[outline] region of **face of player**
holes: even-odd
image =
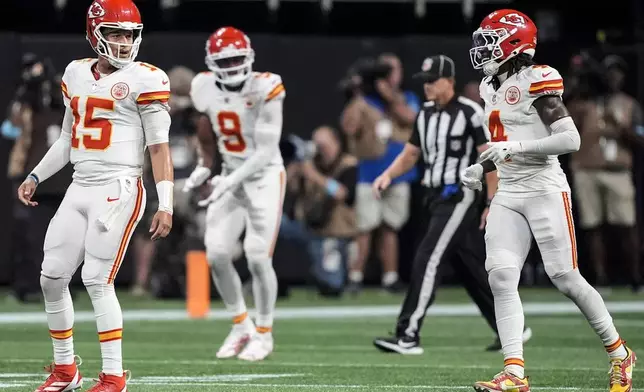
[[[215,61],[217,65],[221,70],[226,72],[227,76],[231,76],[239,74],[243,70],[239,69],[229,71],[225,71],[228,68],[234,68],[243,65],[245,60],[245,56],[235,56],[237,57],[232,57],[220,59]]]
[[[315,131],[312,138],[317,148],[319,157],[321,158],[323,164],[329,165],[335,161],[340,152],[340,145],[333,132],[329,128],[323,127]]]
[[[114,56],[123,59],[128,59],[133,48],[132,44],[133,44],[135,38],[133,30],[111,29],[107,29],[102,33],[107,41],[111,51]]]

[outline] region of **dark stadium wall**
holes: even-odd
[[[410,76],[417,71],[426,56],[443,53],[455,59],[458,89],[469,81],[478,79],[479,75],[471,67],[468,53],[470,37],[412,36],[389,38],[358,38],[311,36],[301,37],[259,34],[250,36],[256,52],[255,70],[281,73],[287,92],[285,107],[284,134],[292,133],[308,138],[312,130],[322,124],[337,125],[344,101],[337,85],[348,67],[359,57],[375,56],[383,52],[394,52],[401,57],[405,70],[405,88],[421,91],[420,87],[412,83]],[[24,35],[9,33],[0,35],[0,52],[7,54],[0,65],[0,106],[6,109],[19,82],[20,58],[19,53],[32,52],[50,58],[57,71],[61,74],[70,60],[95,56],[83,36],[68,36]],[[203,59],[206,34],[145,34],[138,58],[167,70],[176,65],[184,65],[197,72],[206,70]],[[304,252],[289,245],[280,246],[276,254],[276,265],[279,272],[296,280],[303,278],[308,268],[308,260],[303,260]],[[7,268],[11,226],[10,219],[6,219],[4,225],[0,225],[0,279],[0,285],[8,283],[11,271]],[[540,49],[539,61],[548,63],[565,71],[568,48],[543,45]],[[401,266],[404,277],[408,272],[409,261],[413,255],[414,236],[417,230],[414,222],[403,233]],[[5,176],[0,176],[0,216],[10,217],[14,194]],[[129,283],[133,269],[132,263],[124,263],[117,281]],[[0,153],[6,154],[6,148],[1,148]]]

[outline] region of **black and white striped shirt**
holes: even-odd
[[[418,114],[414,126],[414,130],[409,142],[421,149],[425,167],[422,184],[431,188],[440,188],[447,185],[460,183],[460,172],[475,162],[478,154],[477,147],[487,143],[489,139],[482,125],[484,112],[480,105],[470,99],[457,95],[443,107],[439,107],[432,101],[426,102]]]

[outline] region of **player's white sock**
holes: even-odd
[[[246,311],[242,313],[238,314],[233,317],[233,324],[236,326],[240,326],[246,331],[250,333],[255,331],[255,325],[251,319]]]
[[[524,363],[523,359],[517,358],[506,358],[504,361],[504,367],[505,371],[519,378],[523,379],[525,376]]]
[[[584,315],[593,329],[601,339],[605,347],[608,354],[611,358],[618,358],[622,359],[626,357],[627,353],[623,343],[615,327],[612,319],[601,296],[585,279],[580,273],[577,268],[563,275],[551,279],[553,283],[560,291],[574,302]]]
[[[74,317],[73,302],[68,287],[70,280],[65,278],[53,279],[42,275],[40,280],[44,298],[48,324],[54,350],[54,363],[58,365],[70,365],[74,363],[73,329]]]
[[[349,272],[349,276],[348,276],[350,281],[356,283],[361,283],[363,280],[363,272],[358,270],[350,270]]]
[[[211,266],[212,275],[214,283],[225,305],[227,310],[235,315],[235,317],[243,315],[247,312],[246,305],[244,300],[241,281],[239,275],[235,269],[231,258],[227,258],[222,255],[218,255],[215,257],[208,256],[208,261]]]
[[[259,333],[271,332],[273,324],[273,317],[277,295],[277,279],[273,267],[271,258],[261,259],[249,259],[248,263],[250,271],[253,277],[253,293],[255,304],[257,311],[256,325]]]
[[[121,307],[115,292],[113,285],[101,284],[94,284],[86,286],[89,295],[93,305],[97,325],[103,365],[102,372],[106,374],[121,376],[123,375],[122,355],[122,337],[123,321]]]
[[[398,279],[398,273],[395,271],[388,271],[390,272],[385,272],[382,277],[382,285],[384,286],[388,286],[394,284]]]
[[[518,268],[514,267],[507,267],[505,268],[497,268],[488,272],[488,278],[492,292],[494,296],[495,312],[498,331],[506,364],[506,369],[519,378],[524,378],[523,361],[523,346],[522,337],[524,326],[524,317],[521,300],[518,291],[518,285],[520,278],[520,272]]]

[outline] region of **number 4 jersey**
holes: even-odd
[[[212,72],[201,72],[193,79],[190,93],[194,107],[198,111],[208,116],[212,125],[217,138],[218,149],[223,159],[223,170],[227,174],[236,169],[256,151],[255,133],[260,117],[265,115],[263,108],[269,102],[283,100],[285,96],[285,90],[280,76],[272,73],[260,73],[254,72],[238,93],[225,91],[218,85]],[[281,155],[278,151],[266,167],[283,166],[283,161]]]
[[[489,129],[491,142],[534,140],[550,136],[551,130],[542,121],[533,103],[538,98],[548,95],[561,96],[564,90],[562,78],[558,71],[548,66],[535,65],[524,69],[508,78],[496,91],[490,82],[491,77],[484,78],[480,85],[480,93],[485,105],[485,123]],[[514,155],[511,161],[498,166],[499,185],[497,193],[504,193],[519,197],[531,197],[556,192],[570,191],[566,177],[556,156],[536,155]]]
[[[67,67],[63,76],[61,86],[65,105],[73,113],[73,123],[71,129],[71,146],[70,161],[74,166],[74,181],[82,185],[93,185],[106,183],[123,176],[141,176],[146,145],[168,142],[168,130],[151,132],[145,130],[142,115],[163,110],[169,110],[170,85],[166,73],[160,69],[146,63],[134,62],[108,75],[104,75],[97,80],[95,66],[97,58],[72,61]]]

